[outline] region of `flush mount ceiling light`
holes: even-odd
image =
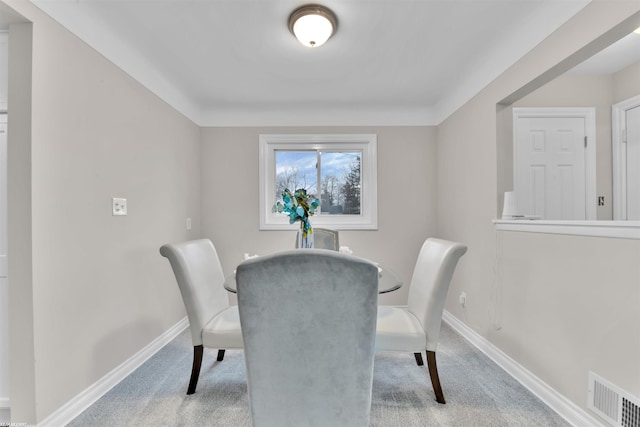
[[[337,28],[337,19],[335,14],[329,9],[323,6],[315,4],[302,6],[291,13],[288,24],[289,29],[302,44],[309,47],[318,47],[325,43],[335,32]]]

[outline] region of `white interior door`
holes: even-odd
[[[562,109],[516,109],[514,111],[514,190],[516,194],[518,214],[553,220],[581,220],[590,219],[595,213],[595,196],[593,196],[594,208],[592,213],[587,203],[591,192],[587,190],[591,181],[587,178],[589,169],[588,143],[595,145],[595,141],[589,141],[589,119],[582,108],[577,113]],[[595,194],[595,188],[591,191]]]
[[[625,111],[626,133],[626,169],[626,219],[631,220],[640,220],[640,106],[636,106]]]

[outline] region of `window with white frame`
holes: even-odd
[[[287,214],[275,212],[274,206],[281,198],[285,188],[293,192],[301,187],[320,200],[320,208],[311,219],[312,226],[340,229],[377,229],[377,139],[375,134],[261,134],[259,139],[260,147],[260,229],[290,229],[300,225],[290,225]]]

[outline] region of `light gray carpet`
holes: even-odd
[[[439,373],[447,403],[443,406],[435,401],[426,366],[418,367],[412,354],[396,353],[378,353],[375,360],[371,426],[434,426],[459,427],[570,426],[565,421],[480,352],[444,323],[438,354]],[[68,425],[73,427],[130,426],[251,426],[246,387],[243,353],[239,351],[228,351],[223,362],[215,362],[216,351],[206,349],[197,391],[191,396],[186,395],[192,359],[192,348],[189,332],[185,331]]]

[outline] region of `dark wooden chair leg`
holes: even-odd
[[[194,394],[196,389],[203,357],[203,345],[194,346],[194,355],[192,367],[192,371],[189,385],[188,389],[187,394],[188,395]]]
[[[437,402],[442,404],[446,404],[444,397],[441,386],[438,374],[436,360],[436,353],[433,351],[426,351],[429,372],[432,384],[436,397]]]
[[[418,366],[423,366],[424,364],[423,360],[422,355],[421,353],[414,353],[415,358]]]
[[[224,359],[225,351],[224,349],[220,349],[218,350],[217,361],[222,361]]]

